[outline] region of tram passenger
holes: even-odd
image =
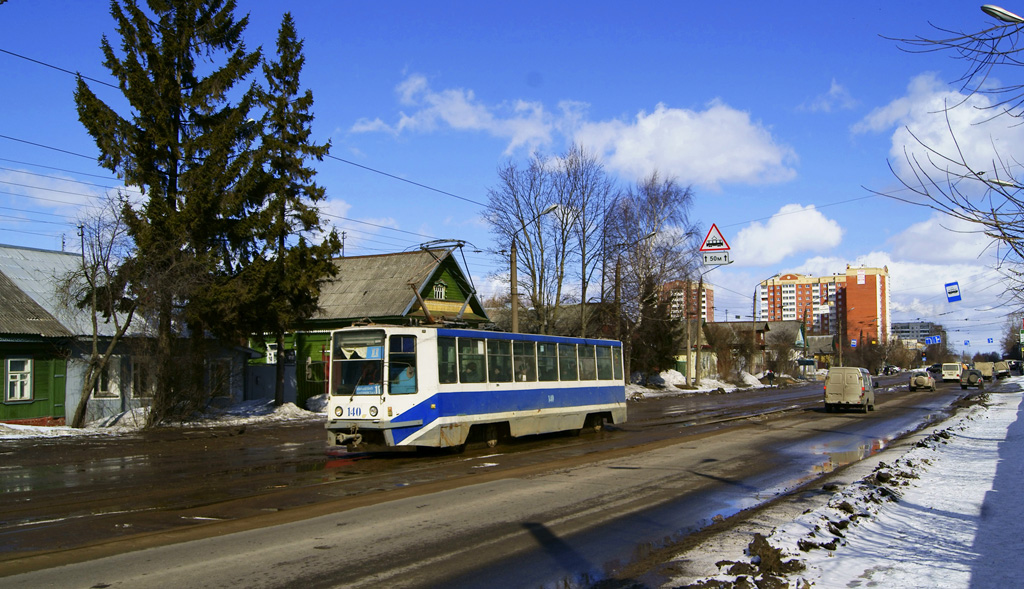
[[[463,369],[460,376],[460,382],[480,382],[480,378],[475,362],[469,362]]]

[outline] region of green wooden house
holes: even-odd
[[[5,273],[0,272],[0,354],[3,360],[4,393],[0,410],[0,421],[37,425],[50,425],[63,424],[65,415],[67,356],[64,352],[67,341],[74,335],[48,311],[36,302]]]
[[[67,273],[81,268],[81,254],[0,245],[0,359],[2,363],[4,390],[0,405],[0,422],[34,425],[63,425],[72,418],[79,402],[93,334],[91,317],[88,312],[62,307],[57,296],[57,284]],[[144,318],[137,316],[132,329],[118,346],[98,384],[90,394],[86,415],[87,422],[116,416],[149,405],[154,383],[150,380],[149,359],[145,340],[149,339]],[[247,363],[252,351],[242,347],[210,341],[206,360],[207,382],[211,396],[240,400],[245,397]],[[104,348],[114,333],[113,324],[100,320],[97,337]]]

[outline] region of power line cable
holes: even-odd
[[[0,134],[0,138],[30,145],[59,152],[96,161],[96,157],[82,154],[34,142],[13,137],[6,135]]]
[[[0,48],[0,52],[43,66],[87,80],[91,81],[116,89],[120,90],[120,87],[114,84],[83,75],[79,72],[76,72],[69,70],[35,59],[8,50]]]
[[[4,158],[0,158],[0,161],[48,169],[80,175],[106,179],[110,179],[109,175],[102,175],[79,171],[61,168],[34,163]]]
[[[341,158],[328,154],[326,157],[388,177],[397,180],[435,192],[461,200],[486,208],[486,204],[475,200],[442,190],[417,182],[400,177],[393,174]]]

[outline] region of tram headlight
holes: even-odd
[[[372,417],[376,417],[378,413],[378,408],[375,406],[371,406],[369,409],[369,415]]]
[[[334,412],[337,418],[338,417],[342,417],[343,413],[343,411],[342,407],[338,406],[336,406]]]

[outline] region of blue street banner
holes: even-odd
[[[994,339],[992,338],[988,338],[987,341],[987,343],[991,344],[994,343]]]

